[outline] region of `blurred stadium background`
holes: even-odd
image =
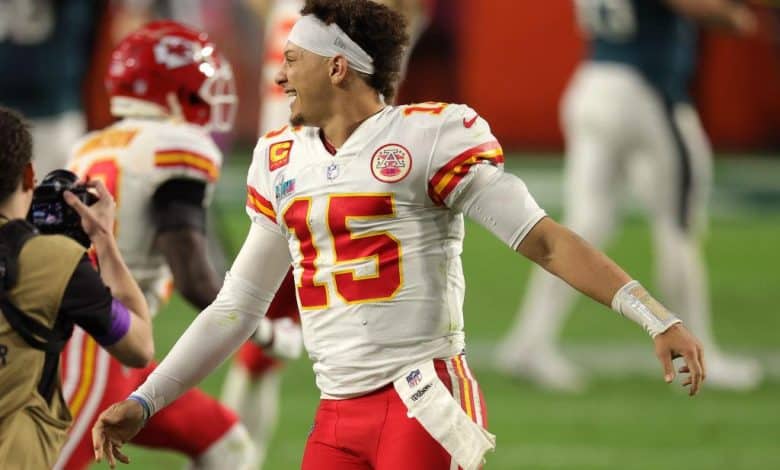
[[[780,468],[780,414],[777,410],[780,397],[780,137],[780,15],[776,9],[756,5],[761,21],[761,34],[744,40],[708,33],[703,36],[694,96],[718,157],[709,234],[705,245],[716,334],[728,350],[760,358],[769,378],[756,392],[736,393],[707,390],[693,401],[675,387],[664,385],[648,339],[637,327],[593,302],[583,299],[564,330],[565,349],[596,378],[584,395],[553,395],[495,374],[490,365],[491,345],[509,325],[526,280],[529,263],[516,257],[479,227],[469,224],[463,259],[467,278],[466,321],[471,361],[488,399],[490,428],[498,437],[497,453],[488,457],[487,469],[550,468],[583,469],[625,468],[724,469]],[[527,1],[505,0],[439,0],[433,22],[415,51],[399,101],[466,101],[490,122],[508,154],[507,168],[523,177],[542,205],[555,216],[560,213],[562,139],[557,118],[559,96],[584,49],[576,31],[570,0]],[[223,143],[230,153],[216,196],[218,228],[228,252],[237,250],[249,226],[243,210],[245,173],[257,131],[258,94],[262,25],[241,0],[173,1],[158,13],[201,24],[224,49],[236,68],[241,102],[237,132]],[[307,358],[286,366],[279,426],[271,446],[266,469],[297,469],[318,397]],[[90,127],[102,127],[110,120],[100,84],[107,53],[127,19],[114,7],[105,13],[93,65],[85,86]],[[634,275],[652,285],[649,235],[643,221],[628,203],[625,227],[607,251]],[[176,296],[154,323],[159,356],[163,356],[196,313]],[[182,467],[185,460],[170,454],[135,448],[130,449],[131,468],[157,469]],[[205,391],[218,395],[225,367],[204,383]]]

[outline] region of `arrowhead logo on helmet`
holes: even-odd
[[[196,48],[201,48],[194,43],[180,37],[172,36],[165,36],[160,39],[158,43],[154,45],[154,55],[157,62],[163,64],[169,69],[178,68],[195,62]]]

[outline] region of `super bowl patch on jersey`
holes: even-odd
[[[295,178],[287,179],[283,171],[277,175],[274,180],[275,196],[277,201],[295,192]]]
[[[410,172],[412,165],[412,158],[410,152],[403,146],[396,144],[386,144],[376,150],[373,155],[371,161],[371,168],[373,176],[380,181],[388,183],[395,183],[404,179]]]

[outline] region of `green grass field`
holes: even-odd
[[[480,227],[468,225],[463,261],[468,285],[465,310],[467,340],[472,346],[472,362],[488,401],[490,428],[498,437],[497,452],[488,456],[487,469],[759,469],[780,468],[780,362],[780,276],[777,271],[780,264],[780,215],[776,185],[780,178],[780,161],[760,161],[756,173],[740,179],[741,161],[718,164],[716,200],[748,202],[715,210],[706,247],[716,335],[727,349],[758,356],[769,369],[769,379],[759,390],[748,393],[730,393],[705,389],[695,400],[661,380],[660,369],[653,362],[651,342],[638,327],[588,299],[581,300],[565,328],[564,341],[567,348],[605,348],[604,361],[619,360],[623,349],[646,352],[635,365],[625,364],[627,374],[601,373],[597,363],[593,365],[593,382],[585,394],[577,396],[551,394],[497,375],[489,366],[489,347],[509,325],[529,272],[529,262],[513,254]],[[297,469],[318,398],[308,359],[304,358],[286,367],[280,422],[265,469]],[[652,287],[650,241],[645,224],[631,215],[607,252],[631,273]],[[249,225],[242,208],[243,184],[240,169],[228,173],[218,195],[221,217],[233,247],[239,246]],[[195,314],[177,298],[155,319],[155,334],[160,358],[167,351]],[[127,468],[164,469],[181,468],[185,460],[172,454],[133,448],[129,450],[133,463]],[[558,175],[558,161],[527,164],[531,175]],[[217,395],[225,371],[224,366],[203,383],[204,390]],[[743,183],[762,180],[765,184],[751,187]],[[526,175],[526,180],[534,191],[533,176]]]

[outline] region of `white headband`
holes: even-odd
[[[347,60],[350,67],[359,72],[365,73],[370,75],[374,73],[373,59],[338,26],[335,22],[328,25],[313,15],[309,14],[301,17],[294,25],[288,37],[288,41],[304,49],[325,57],[333,57],[337,55],[343,55]]]

